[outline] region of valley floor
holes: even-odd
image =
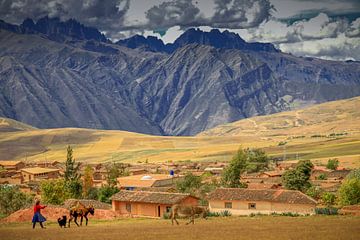
[[[297,217],[269,216],[258,216],[254,217],[243,217],[211,218],[207,220],[196,220],[194,225],[185,225],[185,220],[182,219],[179,226],[172,226],[170,220],[142,219],[124,219],[112,221],[89,221],[89,226],[85,227],[73,227],[69,229],[62,229],[55,223],[47,223],[47,229],[31,229],[31,223],[21,223],[3,224],[0,228],[0,235],[2,240],[31,239],[57,239],[55,240],[82,239],[92,240],[99,239],[103,240],[112,239],[154,239],[158,240],[165,239],[183,239],[212,240],[225,239],[229,240],[234,239],[265,239],[269,240],[276,239],[294,239],[298,240],[303,239],[324,239],[328,240],[335,239],[360,239],[360,217],[344,216],[319,216]]]

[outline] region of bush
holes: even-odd
[[[230,211],[226,210],[219,212],[208,212],[207,215],[209,217],[228,217],[232,215]]]
[[[26,207],[32,204],[34,197],[33,195],[27,194],[20,191],[19,187],[7,185],[0,185],[0,215],[7,215],[12,213],[24,207]]]
[[[59,205],[63,204],[66,199],[69,198],[69,194],[67,193],[65,185],[65,181],[63,179],[60,179],[56,180],[50,180],[42,181],[40,184],[41,194],[41,198],[44,203]]]
[[[328,177],[324,174],[320,174],[317,178],[319,180],[326,180],[327,178]]]
[[[163,215],[163,219],[171,219],[171,213],[169,212],[165,212]]]
[[[339,164],[339,160],[336,158],[332,158],[334,159],[329,159],[327,164],[326,167],[327,168],[331,170],[336,170],[338,168]]]
[[[111,203],[111,199],[110,199],[115,193],[119,192],[119,189],[117,187],[113,186],[106,185],[106,186],[101,187],[98,191],[98,197],[99,201],[107,203]]]
[[[220,213],[218,212],[208,212],[207,215],[209,217],[220,217]]]
[[[338,213],[338,209],[336,208],[330,207],[326,207],[328,208],[315,208],[315,212],[316,214],[325,215],[337,215]]]
[[[332,193],[328,192],[324,192],[321,197],[322,202],[327,206],[330,206],[334,204],[336,199],[336,195]]]
[[[301,216],[300,214],[291,212],[287,212],[279,213],[274,212],[270,214],[273,216],[285,216],[296,217]]]
[[[312,186],[306,191],[306,195],[307,195],[315,199],[320,199],[322,193],[322,189],[320,187],[316,186]]]
[[[233,214],[229,211],[227,210],[223,210],[225,211],[220,212],[220,216],[225,217],[231,216]]]
[[[352,205],[359,204],[360,202],[360,179],[356,178],[351,178],[353,179],[348,179],[343,182],[339,190],[338,191],[339,203],[342,205]]]

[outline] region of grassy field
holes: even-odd
[[[264,216],[259,217],[240,217],[218,218],[211,218],[207,220],[197,220],[194,225],[184,225],[184,220],[177,226],[172,226],[169,220],[141,219],[126,219],[113,221],[99,222],[90,221],[88,227],[73,227],[69,229],[60,229],[56,223],[47,224],[47,229],[32,229],[30,223],[26,223],[3,224],[0,228],[0,235],[2,240],[33,239],[54,239],[58,240],[81,239],[93,240],[122,239],[157,239],[155,240],[166,239],[172,240],[181,239],[213,240],[224,239],[228,240],[235,239],[254,239],[258,240],[263,239],[271,240],[290,239],[318,239],[335,240],[345,239],[349,240],[354,239],[360,239],[360,217],[327,216],[294,217]]]
[[[66,157],[66,145],[73,145],[75,158],[79,161],[94,162],[116,161],[127,162],[154,162],[177,161],[225,161],[230,160],[235,151],[240,147],[263,148],[269,155],[288,160],[310,159],[323,164],[330,158],[337,157],[342,167],[360,167],[360,97],[351,99],[331,102],[300,110],[247,119],[217,127],[193,137],[181,137],[153,136],[122,131],[110,131],[72,128],[54,129],[36,129],[12,120],[0,119],[0,160],[55,161],[64,161]],[[330,138],[330,134],[339,134]],[[9,131],[13,128],[17,131]],[[281,141],[286,145],[280,145]]]

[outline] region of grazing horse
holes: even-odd
[[[178,205],[173,205],[171,209],[171,216],[172,226],[174,223],[174,219],[178,226],[179,224],[179,223],[176,218],[176,217],[180,216],[184,216],[189,217],[190,221],[185,224],[187,225],[192,222],[194,225],[194,221],[195,215],[198,215],[206,219],[208,213],[208,209],[207,207],[199,206]]]
[[[80,226],[82,226],[83,216],[86,220],[86,227],[88,223],[88,219],[87,216],[90,212],[91,215],[94,215],[95,208],[91,205],[89,207],[85,207],[82,203],[78,202],[78,203],[70,208],[70,216],[68,224],[68,227],[70,227],[70,223],[73,218],[74,218],[74,221],[79,228],[79,224],[77,222],[77,217],[81,217]]]

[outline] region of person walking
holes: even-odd
[[[40,204],[40,200],[36,200],[34,208],[34,215],[32,219],[33,226],[33,230],[34,229],[37,222],[40,224],[41,228],[45,228],[42,223],[46,221],[46,219],[40,212],[40,210],[45,208],[48,206],[41,206]]]

